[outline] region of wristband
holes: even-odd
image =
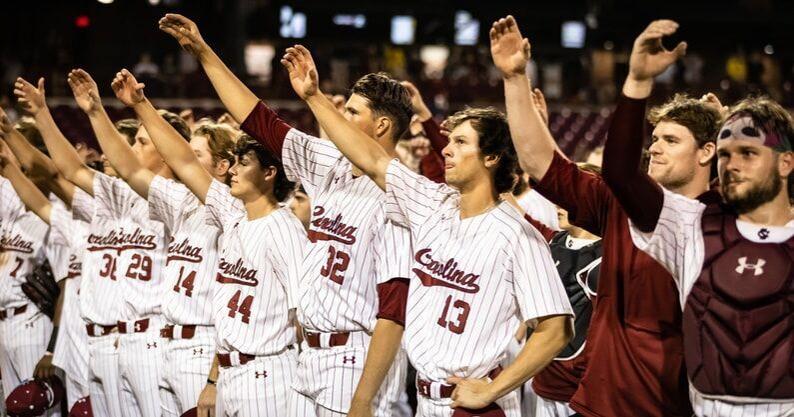
[[[50,338],[46,351],[48,352],[52,352],[54,351],[57,340],[58,333],[59,329],[59,326],[53,326],[53,330],[52,330]]]
[[[208,378],[207,380],[207,384],[215,386],[217,382],[218,381],[211,380],[213,379]]]

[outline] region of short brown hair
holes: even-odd
[[[408,130],[413,113],[410,95],[407,89],[385,72],[367,74],[356,81],[351,90],[351,94],[357,94],[368,100],[370,109],[375,115],[388,117],[393,122],[393,140],[397,141],[403,138]]]
[[[695,139],[699,148],[709,142],[715,142],[722,120],[721,116],[718,110],[699,100],[690,97],[684,94],[676,94],[672,99],[665,103],[650,110],[648,117],[648,121],[654,126],[663,121],[669,121],[684,126],[691,132]]]
[[[250,152],[253,152],[263,170],[271,166],[276,168],[277,172],[273,188],[273,193],[278,202],[282,202],[291,195],[295,188],[295,183],[289,180],[286,176],[282,163],[268,152],[263,145],[247,134],[243,134],[237,141],[235,149],[235,155],[239,158],[241,158]]]
[[[794,141],[794,120],[789,112],[778,103],[766,96],[749,97],[740,101],[730,108],[727,120],[739,115],[747,115],[752,119],[755,126],[766,131],[767,134],[772,133],[780,136],[781,143],[786,148],[781,151],[791,151],[791,142]]]
[[[117,121],[114,125],[118,132],[125,136],[126,136],[128,144],[131,146],[135,144],[135,137],[140,126],[140,122],[136,119],[124,119]]]
[[[512,190],[516,182],[519,168],[517,156],[512,141],[505,114],[492,107],[484,108],[467,108],[454,114],[445,120],[443,124],[444,128],[451,131],[468,120],[479,137],[479,147],[482,155],[495,156],[499,158],[499,163],[494,176],[496,191],[501,194]]]
[[[222,160],[226,160],[230,163],[230,167],[235,161],[235,156],[234,152],[236,143],[235,138],[232,131],[221,125],[211,123],[200,126],[194,133],[194,135],[206,136],[208,140],[208,145],[214,163],[217,164]]]
[[[48,150],[45,145],[41,134],[34,120],[28,117],[24,117],[19,120],[15,126],[16,130],[25,137],[27,141],[44,154],[49,156]]]
[[[188,142],[191,138],[191,133],[186,121],[176,114],[172,112],[165,110],[158,110],[158,113]]]

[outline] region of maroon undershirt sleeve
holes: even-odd
[[[564,157],[559,152],[555,152],[548,170],[540,180],[532,187],[551,202],[567,211],[570,223],[602,237],[605,230],[612,197],[610,190],[599,175],[586,171],[581,170],[577,165]]]
[[[420,164],[420,173],[427,178],[437,183],[446,183],[445,179],[444,160],[435,153],[431,152],[421,159]]]
[[[284,140],[291,127],[281,119],[280,119],[276,113],[262,102],[260,100],[241,125],[241,129],[263,145],[273,157],[281,160]]]
[[[431,152],[420,161],[420,171],[422,175],[437,183],[446,183],[445,177],[444,160],[442,151],[447,145],[449,141],[447,137],[442,134],[439,124],[432,117],[422,123],[426,136],[431,141]]]
[[[404,327],[405,325],[406,305],[409,286],[409,278],[391,278],[393,279],[377,285],[378,299],[379,304],[376,319],[384,319],[392,321]]]
[[[441,133],[441,128],[432,116],[431,118],[421,123],[427,137],[430,141],[432,150],[435,154],[443,160],[442,150],[448,145],[449,139]]]
[[[558,232],[550,228],[549,227],[533,218],[528,214],[524,214],[524,218],[538,230],[547,242],[551,242],[553,238]]]
[[[663,206],[663,192],[661,187],[642,170],[642,162],[646,99],[637,100],[621,95],[611,121],[605,145],[602,172],[604,180],[629,217],[639,230],[650,233],[654,230]]]

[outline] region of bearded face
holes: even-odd
[[[762,175],[761,178],[752,178],[742,177],[741,174],[735,173],[729,171],[725,173],[721,183],[722,194],[725,200],[740,214],[751,212],[762,205],[774,199],[780,192],[782,188],[782,181],[775,166],[769,166],[766,175]]]

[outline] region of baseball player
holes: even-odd
[[[496,415],[520,416],[520,407],[515,389],[547,364],[567,342],[571,334],[570,307],[543,238],[508,204],[497,196],[511,189],[515,180],[516,162],[503,116],[493,109],[472,109],[458,113],[448,121],[451,142],[444,150],[446,180],[452,187],[436,183],[413,172],[395,160],[362,131],[335,111],[331,102],[319,91],[317,74],[310,53],[300,45],[288,50],[281,62],[288,68],[293,88],[308,105],[339,150],[386,192],[388,217],[399,225],[410,228],[414,251],[411,269],[416,278],[405,295],[405,346],[410,359],[417,369],[418,415],[445,416],[458,415],[477,415],[492,411]],[[535,331],[515,362],[502,371],[498,366],[519,322],[527,322]],[[371,398],[357,398],[350,415],[368,415]],[[383,354],[373,348],[371,356]]]
[[[549,243],[552,257],[556,265],[575,315],[574,328],[574,337],[557,356],[552,363],[537,374],[532,381],[532,391],[538,396],[531,414],[537,417],[567,417],[576,413],[569,406],[570,399],[575,392],[587,364],[586,355],[583,354],[587,332],[590,323],[602,257],[602,246],[600,238],[568,222],[567,212],[559,208],[559,224],[563,231],[557,232],[526,214],[525,218],[540,232]],[[582,170],[599,174],[599,168],[584,164]]]
[[[139,194],[148,196],[152,218],[163,221],[170,238],[169,253],[164,271],[166,287],[163,309],[163,315],[167,324],[160,332],[165,339],[164,362],[171,365],[164,368],[162,392],[163,415],[180,415],[197,404],[199,396],[211,367],[215,351],[215,331],[213,325],[212,288],[218,261],[217,242],[220,229],[206,221],[207,207],[183,184],[149,171],[133,159],[129,147],[122,152],[111,157],[119,172]],[[203,125],[197,129],[190,140],[190,145],[205,171],[224,184],[228,182],[229,170],[234,161],[234,140],[229,130],[213,125]],[[135,109],[146,130],[154,139],[166,134],[159,131],[164,120],[145,98],[137,82],[127,70],[122,70],[113,81],[112,86],[117,97],[125,104]],[[153,139],[154,146],[160,147],[160,140]]]
[[[282,161],[288,178],[301,183],[312,201],[312,218],[308,235],[310,244],[302,269],[298,316],[310,349],[301,353],[295,387],[320,417],[346,415],[363,369],[371,339],[379,333],[378,328],[399,327],[392,317],[380,316],[379,292],[386,291],[395,281],[379,274],[375,249],[383,233],[387,233],[383,192],[371,181],[354,168],[329,141],[310,136],[291,128],[239,81],[202,39],[195,24],[182,16],[169,14],[159,22],[162,29],[176,38],[185,49],[197,56],[224,104],[245,131],[262,143],[270,154]],[[370,74],[357,82],[346,105],[346,114],[364,129],[373,133],[395,158],[394,143],[407,129],[411,115],[409,98],[398,82],[382,75]],[[398,362],[377,398],[377,415],[388,416],[397,395],[405,364]],[[399,346],[391,340],[381,340],[390,352],[395,352]]]
[[[634,243],[671,271],[679,292],[683,315],[684,349],[692,406],[697,416],[788,416],[794,414],[794,319],[789,308],[794,291],[791,254],[794,247],[794,226],[788,180],[794,168],[794,122],[789,112],[768,98],[748,98],[732,107],[716,137],[716,145],[711,141],[690,150],[698,157],[686,160],[691,166],[709,160],[716,152],[720,189],[704,193],[697,199],[688,198],[661,187],[641,171],[642,125],[645,102],[653,86],[653,78],[678,56],[662,47],[661,38],[674,33],[679,25],[669,21],[656,21],[638,37],[632,52],[630,74],[623,88],[624,97],[615,111],[604,153],[604,175],[610,187],[629,215]],[[651,165],[667,155],[652,151]]]
[[[589,363],[569,404],[573,410],[585,416],[621,415],[630,409],[632,413],[652,416],[691,416],[684,378],[683,350],[680,309],[676,307],[677,292],[668,272],[658,263],[637,249],[632,243],[626,214],[602,178],[583,171],[559,153],[553,139],[530,97],[532,89],[524,67],[529,57],[528,42],[522,37],[514,19],[509,17],[496,23],[492,35],[492,53],[496,66],[503,73],[508,119],[521,166],[536,183],[535,189],[548,199],[566,210],[571,223],[603,238],[603,254],[597,291],[598,295],[587,336],[584,354]],[[652,150],[659,152],[670,142],[707,142],[718,126],[719,113],[695,99],[682,102],[674,101],[661,107],[666,122],[654,121],[656,142]],[[666,164],[653,165],[648,172],[663,184],[675,187],[677,191],[695,197],[708,187],[710,167],[708,163],[694,167],[684,158],[698,159],[692,155],[667,158]],[[632,395],[626,395],[621,387],[631,387]],[[687,150],[694,153],[694,144]]]
[[[78,294],[81,266],[80,260],[87,235],[87,223],[73,219],[72,214],[59,199],[48,200],[30,180],[13,164],[9,164],[4,170],[20,198],[38,217],[51,226],[47,246],[59,248],[50,252],[60,252],[61,258],[56,260],[58,253],[49,256],[55,279],[62,291],[53,318],[54,328],[47,351],[37,365],[35,373],[37,378],[45,379],[54,376],[52,365],[64,370],[67,404],[69,410],[79,399],[88,396],[87,370],[87,337],[79,313]],[[37,152],[32,146],[26,152]],[[43,154],[38,158],[47,158]]]
[[[267,154],[264,148],[248,136],[240,137],[235,152],[237,162],[231,169],[231,188],[212,177],[191,148],[156,112],[149,102],[142,98],[135,108],[152,134],[163,157],[185,184],[206,207],[207,221],[219,229],[222,233],[218,241],[219,258],[215,272],[215,282],[212,305],[217,335],[218,352],[215,367],[221,367],[219,380],[214,379],[217,370],[210,372],[209,386],[217,385],[216,408],[214,414],[220,416],[287,416],[290,401],[296,397],[290,389],[297,365],[296,337],[294,318],[300,266],[306,244],[306,234],[300,222],[283,202],[295,187],[286,177],[278,162]],[[118,88],[135,91],[137,83],[126,73]],[[200,397],[214,396],[213,389],[208,387]],[[201,398],[199,413],[204,412]]]
[[[146,202],[122,181],[91,170],[82,163],[71,145],[61,136],[44,139],[57,167],[66,178],[93,196],[96,210],[91,222],[83,273],[86,284],[81,292],[81,310],[87,325],[92,385],[91,394],[93,407],[113,415],[160,415],[159,372],[160,360],[159,317],[161,281],[160,267],[165,261],[164,229],[161,223],[150,220]],[[86,111],[104,146],[113,146],[107,138],[116,131],[101,106],[95,84],[83,70],[70,72],[69,80],[79,106]],[[43,81],[37,88],[24,82],[17,88],[43,104]],[[163,164],[143,149],[139,157],[153,169]],[[83,204],[75,199],[73,206]]]
[[[32,212],[26,210],[9,180],[0,176],[0,340],[0,372],[3,376],[2,381],[4,393],[9,393],[24,381],[33,377],[35,366],[45,353],[53,328],[51,320],[44,314],[26,297],[21,288],[25,275],[30,273],[44,258],[44,247],[48,226]],[[52,415],[61,415],[56,410]],[[10,161],[4,165],[16,163]]]
[[[62,200],[71,206],[71,212],[64,206],[56,202],[50,204],[36,203],[30,204],[39,216],[51,225],[49,240],[54,244],[68,247],[68,257],[55,277],[66,279],[61,293],[63,298],[60,319],[55,321],[61,325],[50,360],[52,364],[64,370],[66,375],[67,401],[70,409],[82,398],[87,397],[89,393],[88,338],[80,310],[79,295],[83,258],[87,241],[88,224],[94,213],[93,199],[83,191],[65,179],[47,156],[29,144],[9,137],[9,145],[21,161],[30,160],[22,165],[45,170],[49,188]],[[22,104],[34,117],[43,138],[58,138],[63,136],[46,108],[43,95],[33,95],[31,89],[16,89]],[[46,359],[46,355],[36,368],[41,368]]]

